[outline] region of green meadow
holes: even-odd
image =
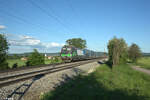
[[[150,57],[144,57],[140,58],[137,62],[137,66],[138,65],[143,68],[150,69]]]
[[[12,68],[12,67],[16,62],[18,65],[18,67],[26,66],[26,61],[22,61],[21,59],[8,59],[7,61],[10,68]],[[57,61],[56,60],[46,59],[45,60],[45,64],[59,63],[63,62],[62,61],[59,57]]]
[[[18,67],[25,66],[26,61],[23,61],[19,59],[8,59],[7,61],[10,68],[12,68],[12,67],[16,62],[18,65]]]
[[[90,74],[86,75],[79,75],[72,78],[63,82],[61,82],[62,84],[55,87],[55,89],[45,94],[40,96],[41,98],[41,100],[150,100],[150,80],[149,76],[145,74],[134,70],[128,65],[123,65],[115,66],[112,71],[107,65],[102,65],[94,72]]]

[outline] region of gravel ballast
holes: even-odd
[[[8,97],[7,96],[14,92],[14,95],[12,100],[18,100],[18,98],[20,95],[24,95],[23,96],[21,100],[39,100],[40,95],[44,93],[48,92],[53,89],[55,89],[52,87],[54,87],[58,84],[63,80],[63,77],[67,75],[67,76],[71,77],[80,73],[85,73],[83,74],[87,73],[86,74],[93,72],[99,65],[97,62],[93,62],[91,63],[85,64],[74,68],[65,70],[58,72],[57,72],[43,76],[42,75],[37,77],[33,79],[28,80],[20,82],[16,84],[11,85],[0,88],[0,100],[4,100]],[[14,90],[16,89],[19,88],[16,92],[19,94],[15,94]],[[26,93],[25,94],[23,93],[26,89]]]

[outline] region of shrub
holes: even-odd
[[[30,62],[28,60],[26,63],[26,66],[30,66]]]
[[[18,67],[18,63],[14,63],[16,64],[13,64],[12,68],[17,68]]]
[[[56,56],[51,59],[51,63],[58,63],[62,62],[61,58],[57,56]]]
[[[137,61],[141,56],[141,54],[142,56],[141,51],[138,45],[133,43],[129,48],[128,52],[130,60],[133,62],[137,62]]]
[[[108,46],[109,61],[113,66],[116,65],[120,64],[121,63],[125,63],[127,60],[127,53],[128,55],[127,51],[127,47],[128,48],[126,43],[124,39],[122,38],[119,39],[115,37],[113,39],[109,41]]]
[[[7,46],[9,45],[7,41],[7,40],[3,34],[0,34],[0,69],[5,69],[9,68],[8,65],[7,60],[6,62],[7,56],[7,52],[9,47]]]
[[[6,61],[2,63],[2,61],[0,65],[0,69],[9,69],[8,63]]]
[[[45,63],[44,55],[40,54],[36,49],[34,49],[34,53],[33,51],[30,56],[29,56],[26,64],[33,66],[36,65],[41,65]]]

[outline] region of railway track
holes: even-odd
[[[68,69],[79,66],[85,64],[101,60],[99,59],[93,59],[95,60],[90,60],[77,62],[68,64],[65,64],[60,66],[56,65],[45,69],[33,71],[31,72],[26,72],[18,74],[12,75],[1,77],[0,78],[0,88],[8,85],[17,83],[17,82],[26,80],[37,77],[43,75],[41,76],[52,73],[57,72]]]

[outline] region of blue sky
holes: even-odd
[[[150,39],[150,1],[148,0],[0,0],[0,32],[7,34],[9,40],[12,45],[11,46],[9,52],[12,53],[30,52],[33,48],[37,48],[41,52],[58,52],[67,39],[72,38],[80,37],[87,40],[87,44],[88,48],[97,51],[104,51],[104,47],[106,50],[108,41],[115,36],[124,38],[128,44],[134,43],[138,44],[143,52],[150,52],[150,45],[149,47]]]

